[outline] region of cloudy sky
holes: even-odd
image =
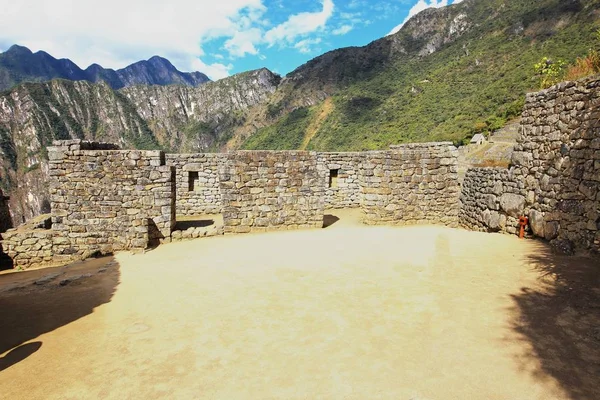
[[[183,71],[199,70],[216,79],[247,70],[265,67],[283,75],[312,58],[332,49],[348,46],[361,46],[398,30],[407,18],[428,7],[440,7],[463,0],[168,0],[0,0],[0,51],[4,51],[14,44],[24,45],[34,51],[44,50],[58,58],[69,58],[84,69],[94,62],[108,68],[121,68],[133,62],[159,55],[170,59],[177,68]]]

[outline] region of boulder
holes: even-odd
[[[537,210],[531,210],[529,213],[529,224],[534,235],[544,238],[545,236],[545,224],[544,217],[543,213]]]
[[[500,198],[500,205],[501,209],[505,211],[509,215],[513,217],[517,218],[522,215],[525,205],[525,196],[509,193],[504,193]]]

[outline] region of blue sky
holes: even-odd
[[[463,0],[201,0],[102,0],[22,0],[18,1],[0,0],[4,3],[0,9],[0,20],[4,21],[0,34],[0,52],[15,44],[25,45],[34,51],[44,50],[59,58],[69,58],[83,68],[95,62],[109,68],[121,68],[133,62],[156,55],[168,58],[182,71],[200,70],[215,80],[239,72],[265,67],[284,75],[309,60],[327,51],[346,46],[361,46],[397,30],[411,16],[428,7],[440,7]]]

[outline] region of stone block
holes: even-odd
[[[529,225],[534,235],[544,238],[546,237],[545,230],[546,224],[544,218],[544,214],[538,210],[532,209],[529,213]]]
[[[501,196],[500,197],[499,201],[501,209],[511,216],[517,218],[522,215],[525,205],[525,198],[524,196],[511,193],[506,193]]]

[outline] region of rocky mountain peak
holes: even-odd
[[[126,86],[138,84],[161,85],[177,84],[188,86],[197,86],[211,80],[202,72],[194,72],[188,73],[177,70],[169,60],[158,56],[154,56],[148,60],[140,61],[119,70],[106,69],[96,63],[83,70],[69,59],[57,59],[44,51],[32,52],[25,46],[14,45],[5,52],[0,54],[0,90],[8,89],[24,81],[42,82],[57,78],[72,80],[86,80],[92,82],[105,81],[114,89],[119,89]]]
[[[10,47],[5,53],[6,54],[15,55],[22,54],[29,55],[33,54],[29,48],[15,44]]]

